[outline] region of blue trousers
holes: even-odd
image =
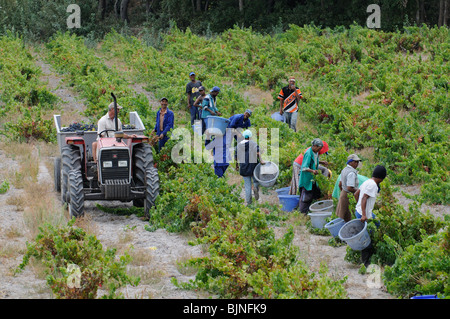
[[[229,165],[230,164],[226,164],[220,163],[221,164],[214,163],[214,171],[216,175],[216,176],[221,177],[224,175]]]
[[[360,214],[355,210],[355,215],[357,219],[361,219],[362,215]],[[380,225],[380,222],[376,221],[378,222],[375,222],[375,224],[377,227],[377,229]],[[376,216],[373,212],[372,214],[372,218],[376,218]]]

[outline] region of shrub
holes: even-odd
[[[27,243],[27,249],[22,262],[15,271],[20,272],[29,264],[30,258],[35,258],[40,261],[46,266],[47,283],[57,299],[96,299],[99,287],[104,287],[109,291],[102,298],[119,298],[123,295],[116,290],[127,284],[137,285],[140,279],[127,276],[126,266],[132,259],[127,253],[117,259],[115,249],[104,250],[99,240],[92,235],[87,234],[83,229],[74,226],[75,218],[63,227],[56,227],[46,224],[40,228],[40,232],[32,243]]]

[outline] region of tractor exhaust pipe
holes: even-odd
[[[114,101],[115,119],[115,133],[116,141],[120,143],[123,137],[123,132],[121,127],[119,131],[118,124],[118,116],[117,101],[116,97],[113,92],[111,92],[111,96],[112,96]]]

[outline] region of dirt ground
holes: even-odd
[[[194,278],[195,274],[192,269],[185,269],[178,264],[195,256],[203,256],[205,252],[202,247],[189,245],[190,234],[172,234],[163,229],[150,232],[145,229],[146,222],[135,216],[119,216],[106,213],[97,208],[96,203],[109,207],[126,207],[132,204],[117,202],[87,202],[83,225],[100,240],[105,247],[116,247],[119,254],[128,250],[133,259],[129,267],[130,273],[141,277],[141,283],[136,287],[126,287],[122,291],[126,299],[193,299],[215,297],[203,292],[178,289],[170,282],[174,276],[180,283]],[[5,194],[0,194],[0,299],[50,299],[54,298],[45,281],[45,275],[37,263],[33,263],[20,274],[14,275],[13,270],[21,263],[26,247],[26,242],[32,240],[33,235],[28,226],[29,212],[26,208],[18,207],[17,200],[25,191],[12,185]],[[346,288],[350,299],[392,299],[375,275],[359,274],[359,267],[345,261],[346,246],[332,247],[327,242],[330,237],[313,235],[303,226],[296,226],[294,244],[300,247],[300,258],[306,260],[312,270],[318,269],[320,263],[326,263],[330,274],[337,279],[347,277]],[[82,120],[80,113],[83,104],[65,84],[60,76],[51,71],[50,66],[36,55],[38,64],[44,72],[43,77],[47,82],[47,87],[60,98],[64,107],[64,119]],[[41,196],[48,198],[48,205],[57,210],[61,206],[58,194],[53,190],[53,176],[51,155],[44,156],[39,155],[35,158],[40,160],[38,178],[34,182],[36,187],[40,187],[44,190]],[[0,180],[10,176],[19,163],[17,158],[12,157],[0,148],[0,173]],[[268,201],[274,203],[279,202],[275,191],[261,191],[259,202]],[[423,206],[438,217],[449,212],[448,206]],[[230,170],[227,174],[231,183],[241,183],[241,178]],[[267,102],[271,96],[262,97],[253,91],[246,94],[249,99],[263,98]],[[419,192],[419,187],[400,187],[405,192],[412,194]],[[400,192],[395,195],[403,205],[407,206],[409,201]],[[284,228],[275,226],[274,230],[278,237],[283,234]],[[68,212],[60,209],[61,218],[68,218]],[[142,87],[131,84],[139,91],[145,93]]]

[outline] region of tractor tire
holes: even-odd
[[[80,170],[70,170],[68,174],[69,186],[69,201],[68,206],[70,218],[76,218],[80,217],[84,215],[84,202],[83,181],[82,174]]]
[[[67,145],[62,148],[61,153],[61,171],[60,175],[61,183],[60,181],[61,197],[61,201],[66,204],[69,200],[69,193],[68,174],[70,170],[77,170],[81,172],[81,156],[79,148],[75,146]]]
[[[148,167],[153,167],[153,154],[152,147],[148,144],[141,144],[135,146],[133,152],[133,176],[134,182],[136,186],[146,186],[146,171]],[[144,207],[145,199],[133,199],[133,205],[137,207]]]
[[[56,157],[54,160],[54,185],[56,193],[61,191],[61,157]]]
[[[159,178],[157,169],[152,166],[146,169],[146,188],[144,206],[145,217],[149,218],[150,217],[150,213],[149,212],[151,208],[151,207],[155,206],[156,198],[158,197],[159,193]]]

